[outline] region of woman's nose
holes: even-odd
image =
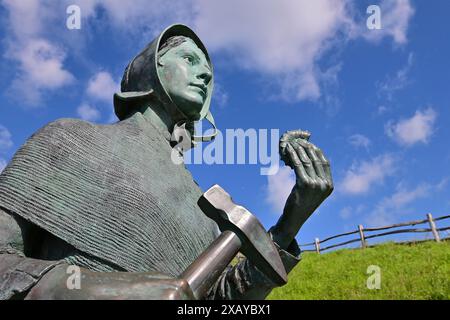
[[[204,66],[201,71],[199,75],[198,74],[198,78],[202,79],[204,81],[205,85],[208,85],[212,78],[212,74],[209,68],[208,68]]]

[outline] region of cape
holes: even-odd
[[[217,236],[218,226],[202,212],[196,203],[202,192],[184,165],[177,165],[172,162],[170,156],[172,149],[164,133],[138,113],[125,120],[112,125],[98,125],[75,119],[63,119],[52,122],[34,134],[19,150],[0,176],[0,207],[18,215],[47,231],[83,252],[116,265],[126,270],[135,272],[158,271],[176,277],[204,251]]]

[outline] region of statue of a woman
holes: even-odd
[[[154,279],[163,279],[168,287],[179,289],[179,298],[184,298],[184,282],[174,279],[199,256],[218,235],[218,227],[198,208],[197,201],[202,193],[185,166],[170,161],[174,146],[173,131],[185,127],[194,141],[210,141],[214,136],[202,137],[195,135],[193,122],[206,119],[216,126],[209,109],[214,80],[212,65],[205,47],[192,30],[182,25],[173,25],[164,31],[138,55],[131,62],[126,69],[119,93],[114,96],[115,111],[120,121],[111,125],[97,125],[75,119],[60,119],[39,130],[22,146],[0,176],[0,299],[24,298],[31,299],[67,299],[116,298],[143,299],[154,297]],[[329,165],[320,150],[308,142],[308,133],[293,130],[283,136],[279,145],[282,159],[296,171],[297,182],[287,202],[282,217],[270,231],[288,273],[298,263],[300,251],[294,238],[301,226],[333,189]],[[205,298],[216,299],[263,299],[276,286],[248,260],[243,259],[237,265],[227,267]],[[79,266],[82,276],[80,286],[75,288],[67,286],[69,264]]]

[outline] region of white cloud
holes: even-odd
[[[98,120],[101,116],[101,113],[96,108],[84,103],[77,108],[77,113],[80,118],[87,121],[94,121]]]
[[[216,82],[214,85],[213,100],[214,103],[217,103],[218,106],[223,107],[228,103],[229,96],[228,94],[222,85]]]
[[[295,184],[295,175],[293,172],[293,170],[288,167],[283,167],[278,169],[277,173],[273,175],[268,175],[268,182],[266,192],[266,200],[272,207],[275,212],[281,215],[284,208],[285,203]]]
[[[114,111],[115,110],[111,110],[111,111],[108,118],[107,119],[106,123],[110,124],[119,121]]]
[[[5,167],[6,167],[7,163],[4,159],[0,158],[0,173],[2,172]]]
[[[423,111],[417,110],[414,116],[408,119],[403,119],[396,123],[389,122],[386,126],[386,134],[400,144],[406,146],[411,146],[417,143],[428,143],[433,133],[433,127],[438,114],[430,107]]]
[[[87,89],[87,93],[90,97],[106,102],[112,102],[113,97],[114,93],[120,91],[119,87],[120,87],[119,83],[113,80],[112,75],[108,72],[103,71],[96,74],[89,80]]]
[[[340,210],[339,214],[342,219],[347,220],[351,218],[353,218],[358,215],[360,215],[366,210],[366,206],[364,205],[359,205],[355,207],[347,206],[345,207]]]
[[[9,30],[13,33],[14,37],[20,41],[27,40],[41,32],[43,25],[43,18],[47,18],[50,12],[42,2],[43,1],[29,0],[22,1],[8,0],[3,0],[2,4],[8,12],[9,16]]]
[[[412,190],[407,190],[402,185],[398,186],[397,191],[390,197],[383,201],[384,205],[388,207],[396,208],[400,208],[405,206],[418,199],[424,197],[428,195],[430,190],[430,185],[424,184],[419,186]]]
[[[26,45],[15,52],[15,59],[19,60],[23,79],[27,81],[27,84],[35,84],[37,89],[56,89],[69,83],[73,80],[73,76],[63,68],[63,62],[66,56],[65,52],[60,48],[43,39],[33,39],[26,44]]]
[[[377,114],[380,115],[381,115],[387,112],[388,110],[388,108],[386,106],[382,105],[380,105],[377,109]]]
[[[9,35],[5,40],[7,47],[5,57],[18,63],[18,69],[17,76],[13,79],[11,88],[14,94],[18,94],[25,103],[32,105],[40,104],[43,91],[58,89],[74,81],[74,76],[64,68],[63,64],[66,57],[66,53],[63,48],[54,44],[40,35],[44,29],[44,22],[53,21],[52,16],[58,13],[45,1],[20,1],[4,0],[3,3],[8,12],[8,27]]]
[[[414,56],[411,52],[408,56],[407,63],[401,69],[396,72],[394,76],[388,76],[384,81],[377,84],[379,94],[386,97],[388,100],[392,100],[392,98],[395,92],[400,90],[404,88],[411,82],[408,77],[413,64]]]
[[[106,123],[112,123],[117,121],[117,117],[115,116],[114,111],[110,107],[111,101],[112,103],[114,93],[120,91],[120,84],[114,80],[110,73],[105,71],[101,71],[92,76],[88,82],[87,86],[86,91],[87,96],[97,101],[103,102],[109,109],[109,116],[107,116]],[[90,121],[96,121],[100,119],[101,115],[100,111],[96,108],[86,103],[84,103],[78,107],[77,112],[80,117],[85,120]]]
[[[351,217],[353,212],[352,209],[352,207],[348,206],[343,208],[342,208],[339,213],[340,217],[343,219],[347,219]]]
[[[26,73],[28,81],[36,84],[37,88],[44,88],[55,89],[69,83],[73,80],[73,76],[67,71],[63,69],[63,61],[66,56],[65,52],[61,49],[44,40],[32,40],[24,47],[22,51],[17,52],[18,56],[17,57],[21,64],[22,73]]]
[[[437,191],[441,191],[445,189],[447,186],[450,180],[450,178],[448,177],[446,177],[442,179],[436,186]]]
[[[396,189],[395,193],[388,197],[383,198],[375,207],[375,209],[370,213],[366,219],[366,223],[372,226],[381,226],[393,223],[399,221],[399,216],[403,215],[408,211],[406,207],[415,201],[429,196],[432,190],[436,189],[438,187],[427,184],[422,184],[413,189],[406,189],[403,184],[399,184]]]
[[[282,0],[278,2],[254,0],[242,2],[237,0],[222,2],[201,0],[196,2],[196,14],[194,24],[200,35],[210,49],[229,51],[238,65],[269,75],[276,75],[279,80],[282,97],[290,100],[317,99],[322,96],[323,82],[327,81],[327,70],[320,70],[318,63],[323,54],[343,44],[345,40],[361,37],[371,40],[380,40],[386,37],[391,37],[397,45],[404,45],[407,41],[407,32],[414,10],[409,0],[386,0],[381,3],[382,11],[383,30],[377,31],[359,29],[360,22],[356,22],[352,11],[354,2],[345,0]]]
[[[382,30],[369,30],[367,29],[362,32],[362,36],[371,41],[378,42],[387,37],[392,37],[396,45],[405,45],[408,41],[408,37],[407,35],[411,19],[415,12],[410,0],[384,0],[380,2],[381,14],[381,18]]]
[[[0,153],[2,153],[6,151],[13,146],[12,136],[8,129],[0,124]],[[6,160],[0,157],[0,174],[6,166],[7,164]]]
[[[11,134],[7,128],[1,125],[0,126],[0,152],[3,151],[4,151],[12,147],[13,145],[12,138],[11,140],[12,136]]]
[[[316,99],[321,96],[321,83],[329,81],[328,70],[321,70],[317,65],[317,61],[327,49],[338,43],[335,38],[338,33],[346,33],[347,29],[353,28],[353,22],[347,9],[348,0],[317,0],[313,2],[306,0],[282,0],[275,3],[265,0],[261,1],[257,0],[223,2],[199,0],[185,1],[171,1],[169,6],[166,1],[155,0],[150,3],[146,0],[135,0],[126,5],[120,0],[99,1],[95,0],[71,0],[67,2],[78,4],[87,17],[97,17],[95,9],[102,8],[106,13],[107,21],[122,31],[138,34],[142,40],[142,34],[153,37],[167,24],[180,21],[194,27],[210,51],[218,51],[231,53],[232,61],[242,67],[252,69],[269,76],[276,75],[281,94],[275,95],[289,100]],[[151,11],[141,9],[151,6]]]
[[[66,5],[80,4],[84,26],[92,20],[106,28],[113,27],[118,36],[133,34],[133,41],[149,42],[164,26],[180,21],[194,27],[211,51],[228,52],[233,64],[256,71],[266,76],[277,89],[272,91],[274,96],[293,101],[308,99],[313,100],[323,97],[327,84],[337,80],[340,67],[334,66],[321,67],[318,62],[325,54],[345,45],[346,40],[365,36],[356,30],[358,23],[352,10],[355,0],[280,0],[276,2],[265,0],[249,0],[245,1],[231,0],[226,2],[201,0],[175,0],[170,2],[159,0],[133,0],[125,3],[121,0],[67,0],[60,2],[45,0],[25,1],[3,0],[8,16],[8,29],[11,31],[6,42],[9,46],[8,57],[18,62],[21,68],[15,87],[23,92],[31,103],[38,103],[43,91],[57,89],[70,83],[74,78],[64,65],[66,48],[74,46],[61,35],[52,35],[53,25],[64,22]],[[409,0],[385,0],[382,4],[384,30],[375,33],[365,32],[367,39],[392,37],[397,44],[404,44],[407,39],[406,34],[413,10]],[[49,83],[42,82],[36,69],[26,68],[31,60],[45,64],[50,79]],[[35,51],[39,49],[45,51],[44,57]],[[89,35],[80,34],[80,41]],[[33,47],[27,47],[31,42]],[[37,77],[38,83],[33,82]]]
[[[350,28],[352,24],[346,6],[348,1],[340,0],[281,0],[276,3],[264,0],[239,1],[235,0],[224,2],[202,1],[196,1],[196,10],[195,27],[210,49],[215,50],[225,50],[231,53],[237,63],[243,67],[257,70],[268,75],[277,75],[282,78],[281,89],[293,96],[294,100],[309,99],[317,99],[320,95],[320,79],[321,73],[316,64],[321,55],[329,48],[338,32]]]
[[[395,159],[391,154],[386,154],[377,157],[369,161],[364,161],[359,163],[353,164],[351,168],[346,173],[342,181],[338,190],[346,194],[356,195],[368,193],[374,185],[383,183],[385,177],[393,174],[395,170]]]
[[[349,143],[354,146],[357,147],[364,147],[362,148],[368,149],[371,143],[370,139],[365,136],[361,134],[355,134],[349,137]]]
[[[98,9],[102,9],[105,14],[104,16],[106,22],[124,32],[146,35],[156,36],[159,31],[167,25],[178,22],[190,23],[192,21],[194,12],[192,8],[194,0],[173,0],[169,2],[162,0],[130,0],[125,3],[121,0],[64,0],[65,6],[74,4],[79,5],[84,18],[99,18]]]

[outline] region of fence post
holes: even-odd
[[[315,238],[315,245],[316,251],[319,255],[320,253],[320,243],[319,238]]]
[[[362,248],[366,248],[366,243],[364,235],[363,227],[362,225],[358,225],[359,232],[361,241],[361,246]]]
[[[434,237],[436,241],[436,242],[440,242],[440,237],[438,231],[436,230],[436,226],[431,214],[432,213],[428,213],[427,216],[428,221]]]

